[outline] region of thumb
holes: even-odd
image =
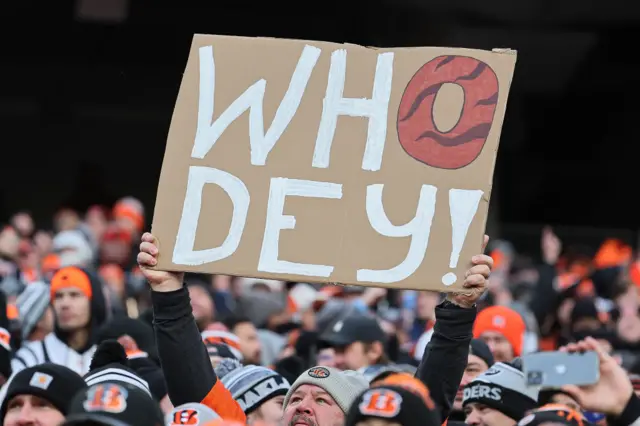
[[[482,249],[483,254],[488,244],[489,240],[490,239],[488,235],[485,234],[483,238]]]

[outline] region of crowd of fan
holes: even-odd
[[[618,240],[607,240],[591,254],[566,247],[550,228],[542,232],[539,260],[517,254],[509,242],[491,241],[485,252],[471,259],[463,293],[451,294],[289,282],[218,275],[182,274],[153,270],[159,249],[153,236],[145,232],[145,211],[140,201],[127,196],[111,207],[95,206],[83,213],[63,208],[55,214],[52,230],[39,228],[27,211],[15,214],[0,233],[0,419],[5,426],[36,424],[44,426],[95,424],[118,426],[231,424],[340,425],[433,425],[461,423],[489,426],[556,424],[616,426],[640,425],[640,375],[640,311],[639,307],[640,263],[631,247]],[[553,349],[573,352],[596,351],[600,362],[600,381],[594,386],[553,389],[528,386],[522,371],[521,355]]]

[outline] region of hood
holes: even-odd
[[[86,269],[78,268],[88,276],[90,282],[92,293],[92,297],[90,303],[90,320],[88,325],[89,331],[89,338],[86,346],[77,351],[83,353],[90,349],[97,341],[98,334],[100,327],[108,320],[108,315],[105,294],[102,284],[97,275],[93,272]],[[54,333],[61,341],[67,343],[69,338],[69,333],[59,329],[57,322],[56,322]]]

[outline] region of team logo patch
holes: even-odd
[[[485,376],[491,376],[499,374],[502,371],[499,369],[491,367],[482,374]]]
[[[313,378],[322,379],[326,378],[330,376],[330,373],[328,369],[323,367],[315,367],[311,369],[310,369],[308,373],[309,376]]]
[[[529,414],[518,422],[517,426],[525,426],[529,424],[535,419],[535,415],[533,414]]]
[[[494,327],[503,328],[506,326],[506,320],[503,316],[497,315],[492,319],[492,323]]]
[[[181,409],[183,410],[176,411],[173,415],[172,421],[172,425],[199,425],[199,411],[192,409]]]
[[[30,386],[38,388],[45,390],[49,387],[53,380],[53,377],[45,373],[35,372],[32,377],[29,383]]]
[[[399,414],[403,400],[401,395],[394,391],[386,389],[372,389],[363,394],[363,400],[359,405],[359,410],[363,416],[367,416],[387,418],[393,418]]]
[[[83,404],[84,409],[88,412],[93,412],[97,411],[113,413],[122,413],[127,407],[127,401],[128,393],[126,389],[115,384],[109,383],[104,384],[99,384],[90,388],[87,394],[87,398]]]

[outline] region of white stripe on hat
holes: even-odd
[[[93,374],[90,374],[84,379],[88,386],[91,386],[95,384],[107,382],[114,382],[112,381],[127,383],[137,387],[145,391],[150,397],[151,395],[148,383],[146,381],[135,374],[123,369],[113,368],[108,368],[106,369],[97,371]]]

